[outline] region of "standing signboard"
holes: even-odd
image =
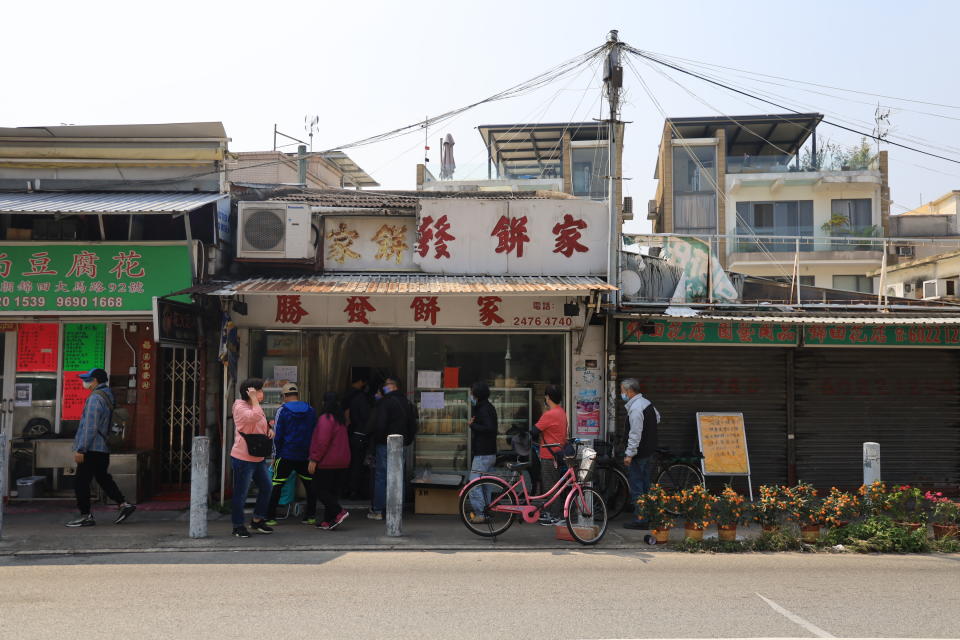
[[[701,462],[703,476],[747,476],[751,502],[752,498],[752,486],[748,451],[745,433],[743,413],[697,412],[697,426],[700,449],[703,455]]]

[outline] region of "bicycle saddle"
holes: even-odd
[[[505,465],[508,470],[514,471],[518,471],[526,469],[531,466],[532,461],[527,461],[525,462],[509,462]]]

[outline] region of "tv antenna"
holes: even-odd
[[[311,115],[307,114],[304,119],[305,125],[305,130],[308,134],[309,140],[309,146],[311,153],[313,150],[313,140],[314,132],[318,129],[319,117],[316,115]]]

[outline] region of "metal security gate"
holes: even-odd
[[[660,346],[625,345],[618,350],[617,365],[619,379],[634,377],[640,381],[643,394],[655,404],[662,416],[659,437],[660,446],[679,452],[697,449],[696,412],[743,412],[754,485],[787,482],[787,350],[773,347],[742,348],[738,347]],[[617,435],[625,443],[623,404],[618,402]],[[711,481],[724,482],[725,478],[716,478]]]
[[[199,401],[200,395],[200,362],[197,349],[165,346],[162,350],[163,364],[163,377],[160,391],[162,428],[161,439],[161,483],[175,488],[189,485],[190,478],[192,438],[198,434],[201,425]]]
[[[796,351],[796,431],[798,478],[825,488],[834,485],[844,488],[858,487],[862,481],[862,442],[869,441],[880,442],[882,479],[888,482],[914,484],[926,487],[944,486],[955,487],[960,483],[960,394],[960,354],[957,350],[937,349],[893,349],[803,348]]]

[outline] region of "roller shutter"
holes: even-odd
[[[822,487],[834,485],[846,488],[858,487],[862,481],[862,442],[869,441],[880,442],[882,478],[887,482],[934,486],[956,487],[960,482],[960,428],[958,368],[960,354],[956,350],[805,348],[796,351],[796,417],[798,478]]]
[[[785,483],[787,478],[786,441],[786,349],[758,348],[624,345],[619,349],[617,365],[619,378],[635,377],[640,381],[643,394],[651,400],[661,413],[660,446],[676,451],[692,450],[697,447],[696,413],[730,411],[744,414],[750,460],[754,487],[767,483]],[[618,403],[617,435],[620,442],[625,442],[623,403]]]

